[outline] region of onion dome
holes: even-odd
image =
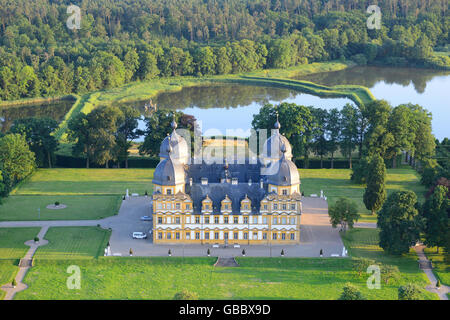
[[[186,140],[178,134],[176,132],[177,124],[174,118],[171,124],[173,130],[171,134],[166,137],[161,144],[159,156],[162,160],[168,158],[168,151],[170,146],[171,151],[171,155],[173,159],[177,159],[183,164],[187,164],[190,156],[190,152]]]
[[[287,138],[281,134],[280,134],[279,130],[281,127],[280,123],[278,120],[278,113],[277,116],[277,120],[274,125],[274,128],[272,136],[268,138],[264,144],[263,148],[263,152],[262,156],[263,162],[277,161],[281,158],[283,154],[282,149],[284,146],[285,150],[285,156],[288,160],[292,160],[292,148]]]
[[[153,184],[162,185],[177,185],[185,183],[186,175],[183,164],[179,160],[172,157],[171,147],[169,143],[166,151],[169,156],[161,161],[157,166],[154,173]]]
[[[267,175],[267,180],[268,184],[279,186],[289,186],[296,185],[300,183],[300,179],[299,175],[298,170],[295,164],[285,156],[287,152],[286,148],[283,147],[281,151],[283,155],[280,160],[271,165],[274,166],[274,170],[277,169],[276,173],[271,175]]]

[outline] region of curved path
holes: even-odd
[[[12,284],[7,284],[1,287],[6,293],[4,300],[12,300],[17,292],[23,291],[29,287],[26,284],[22,282],[28,270],[32,265],[32,260],[35,253],[38,247],[48,244],[48,241],[43,239],[48,229],[48,226],[43,226],[37,236],[40,240],[38,243],[33,240],[26,241],[24,245],[30,246],[30,248],[24,257],[20,261],[19,270],[15,278],[16,283],[17,283],[16,287],[13,287]]]

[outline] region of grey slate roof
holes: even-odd
[[[152,183],[160,185],[173,185],[185,183],[186,179],[184,167],[177,159],[173,159],[171,155],[166,159],[162,160],[157,166],[154,173],[154,177]]]
[[[283,154],[282,158],[273,165],[278,166],[278,170],[276,174],[270,175],[267,176],[267,183],[279,186],[287,186],[299,184],[300,180],[298,170],[295,164],[291,161],[285,157],[285,154]]]

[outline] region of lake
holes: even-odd
[[[341,84],[351,84],[360,85],[368,87],[377,99],[383,99],[389,101],[394,107],[400,104],[409,103],[418,104],[422,106],[433,114],[432,128],[435,136],[440,140],[446,137],[450,137],[450,130],[449,126],[450,114],[450,72],[424,69],[404,68],[374,67],[355,67],[339,71],[315,74],[298,78],[329,86]]]

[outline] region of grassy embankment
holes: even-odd
[[[0,286],[11,283],[19,270],[18,265],[19,260],[25,255],[29,248],[24,242],[31,240],[40,232],[40,228],[0,228]],[[0,300],[4,298],[5,293],[3,290],[0,290]]]
[[[33,175],[21,183],[12,191],[10,196],[4,199],[4,204],[0,206],[0,220],[38,220],[38,208],[40,208],[40,219],[45,220],[63,220],[98,219],[117,214],[120,206],[121,200],[127,189],[132,193],[144,194],[146,190],[151,194],[152,186],[151,182],[154,169],[135,169],[129,170],[109,169],[38,169]],[[67,208],[60,210],[47,209],[46,206],[56,201],[65,204]]]
[[[444,285],[450,286],[450,266],[444,261],[446,253],[445,254],[444,248],[440,248],[438,254],[435,246],[432,248],[425,248],[425,253],[428,259],[432,260],[433,266],[433,271],[436,277],[436,278],[440,279],[441,284],[446,284]],[[450,298],[450,294],[449,295]]]
[[[62,243],[52,250],[39,248],[34,267],[27,273],[25,281],[30,288],[17,294],[15,299],[172,299],[175,293],[185,289],[197,293],[201,299],[337,299],[345,283],[349,282],[357,286],[367,299],[397,299],[397,287],[410,281],[424,288],[428,283],[424,274],[419,269],[413,253],[400,257],[387,257],[376,244],[378,240],[376,230],[362,229],[350,231],[345,238],[346,245],[353,256],[362,256],[371,257],[381,263],[395,264],[399,267],[400,273],[399,278],[383,284],[380,290],[369,290],[366,286],[367,274],[358,275],[352,268],[352,258],[238,258],[240,267],[217,268],[213,266],[215,258],[202,258],[162,257],[158,258],[102,257],[95,259],[96,251],[91,244],[83,243],[82,236],[83,228],[79,228],[80,237],[69,236],[71,244],[64,240],[65,231],[54,228],[55,232],[47,234],[51,242]],[[66,286],[67,274],[66,270],[69,265],[78,265],[81,270],[81,290],[68,290]],[[424,291],[422,299],[437,299],[436,295]],[[99,250],[103,249],[105,242],[99,238],[96,243],[101,245]],[[64,256],[68,259],[52,259]],[[92,259],[84,259],[90,255]],[[78,259],[81,253],[83,259]]]

